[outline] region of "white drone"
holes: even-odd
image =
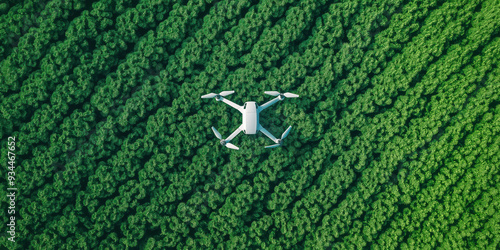
[[[252,101],[246,102],[242,107],[223,97],[234,93],[234,91],[224,91],[218,94],[212,93],[204,95],[200,98],[216,98],[217,101],[222,101],[242,113],[242,124],[227,138],[223,140],[220,133],[212,126],[213,132],[220,141],[221,145],[225,146],[229,148],[239,150],[239,148],[230,142],[233,139],[242,131],[246,134],[255,134],[259,131],[261,132],[275,142],[276,144],[264,147],[267,148],[274,148],[282,145],[282,141],[289,133],[291,129],[291,126],[283,133],[280,139],[276,138],[259,123],[259,115],[261,111],[277,102],[285,99],[285,97],[290,98],[295,98],[300,96],[292,93],[280,93],[276,91],[265,91],[265,94],[277,97],[260,106],[255,102]]]

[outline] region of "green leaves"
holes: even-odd
[[[0,6],[0,65],[0,103],[0,135],[18,137],[16,179],[21,194],[16,198],[19,241],[14,247],[2,242],[4,248],[138,248],[142,249],[183,248],[366,248],[498,248],[498,141],[498,101],[499,9],[496,1],[346,1],[202,1],[117,1],[103,0],[88,4],[56,1],[35,1]],[[209,127],[214,126],[226,137],[241,123],[241,114],[223,104],[199,98],[202,94],[235,89],[229,99],[239,104],[252,100],[262,103],[270,99],[262,93],[269,90],[297,93],[301,98],[287,100],[260,114],[260,123],[277,137],[289,126],[294,127],[281,148],[263,149],[271,142],[263,135],[239,135],[234,142],[241,150],[232,151],[220,145]]]

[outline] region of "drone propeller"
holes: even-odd
[[[239,150],[239,148],[233,144],[231,143],[226,143],[225,146],[231,149]]]
[[[264,93],[268,95],[275,96],[279,96],[283,99],[285,97],[290,98],[294,98],[299,97],[299,95],[287,92],[285,93],[280,93],[276,91],[265,91]]]
[[[221,135],[215,128],[216,127],[211,126],[213,127],[211,127],[214,133],[218,139],[222,140],[222,136]]]
[[[274,148],[282,145],[283,140],[286,138],[291,130],[292,126],[289,126],[287,129],[282,135],[280,139],[278,139],[278,143],[273,145],[265,146],[265,148]]]
[[[233,144],[225,141],[224,139],[223,141],[221,134],[215,129],[216,128],[212,126],[212,129],[217,138],[220,140],[221,145],[225,146],[231,149],[239,150],[239,148]]]
[[[273,145],[265,146],[265,148],[274,148],[282,145],[280,144],[275,144]]]
[[[214,93],[210,93],[205,95],[204,95],[200,98],[212,98],[218,95]]]
[[[264,93],[268,95],[275,96],[281,95],[280,94],[280,93],[276,91],[265,91]]]
[[[289,126],[286,131],[282,134],[281,139],[282,140],[286,138],[291,130],[292,126]]]
[[[294,98],[299,97],[299,95],[287,92],[288,93],[284,93],[283,95],[288,98]]]
[[[217,97],[218,100],[221,96],[225,96],[233,94],[236,91],[223,91],[218,94],[212,93],[207,94],[202,96],[201,98],[210,98]]]

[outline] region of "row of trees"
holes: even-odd
[[[16,5],[14,1],[5,1],[0,4],[0,60],[4,60],[6,56],[10,54],[14,48],[18,45],[19,39],[25,35],[31,27],[39,24],[38,22],[41,10],[43,10],[46,3],[34,0],[36,1],[28,1],[23,5]]]
[[[376,200],[371,207],[365,208],[366,213],[358,220],[366,225],[359,225],[359,234],[364,236],[365,240],[350,236],[344,239],[347,244],[366,244],[372,242],[384,227],[388,225],[391,217],[404,211],[407,215],[409,211],[404,208],[413,204],[421,204],[427,208],[415,209],[421,213],[429,209],[429,203],[421,201],[415,198],[426,197],[433,201],[439,200],[443,197],[433,197],[420,188],[432,183],[432,176],[437,170],[441,171],[449,167],[458,171],[458,167],[454,167],[452,163],[438,164],[448,157],[465,137],[468,127],[484,114],[485,109],[496,98],[487,94],[492,88],[484,87],[467,101],[464,95],[442,101],[435,100],[428,105],[433,105],[429,114],[421,118],[417,118],[408,129],[407,134],[403,138],[391,141],[386,147],[399,156],[396,162],[390,163],[382,152],[381,160],[373,163],[374,167],[378,165],[392,167],[387,174],[377,173],[383,181],[382,192],[376,195]],[[441,122],[449,126],[434,135],[435,140],[424,149],[417,146],[426,140],[426,132],[431,124]],[[445,92],[435,96],[453,96],[457,87],[461,89],[468,88],[461,84],[468,84],[470,78],[455,79],[446,82]],[[446,189],[446,185],[436,183],[430,186],[442,195]],[[392,234],[386,240],[393,243],[397,243],[395,239],[396,235]],[[366,201],[359,200],[357,205],[349,204],[345,207],[358,207]],[[416,141],[415,146],[406,142],[409,141]],[[448,111],[453,113],[442,112],[447,105]],[[458,117],[451,120],[445,116]],[[488,70],[476,65],[479,70]],[[460,111],[461,105],[466,107]],[[458,174],[457,179],[462,177]]]
[[[363,152],[370,152],[368,151],[360,151],[362,152],[349,154],[350,159],[345,157],[344,158],[340,158],[338,159],[347,160],[353,160],[350,162],[345,162],[345,161],[339,164],[339,166],[352,166],[353,164],[358,165],[356,164],[356,160],[354,157],[358,155],[361,156],[367,156],[365,155],[367,154]],[[341,177],[338,175],[345,176],[349,173],[348,171],[343,173],[338,170],[335,171],[333,175],[328,175],[328,177],[324,176],[327,180],[346,181],[345,177]],[[346,118],[349,122],[344,122],[347,120],[340,120],[339,124],[345,124],[345,126],[348,126],[352,124],[360,125],[364,125],[358,120],[357,120],[351,116]],[[316,199],[321,201],[321,203],[325,203],[322,199],[322,197],[326,197],[321,193],[325,191],[319,191],[318,189],[318,192],[314,192],[311,196],[312,197],[317,197]],[[335,139],[342,138],[346,138],[345,134],[346,135],[350,135],[349,130],[345,131],[343,131],[336,136]],[[342,182],[333,184],[331,183],[325,184],[326,187],[330,187],[327,189],[334,189],[334,188],[339,186]],[[289,244],[293,244],[293,242],[292,238],[299,238],[297,237],[290,237],[291,243]],[[336,128],[341,127],[342,126],[338,125],[340,126],[332,126]],[[331,191],[327,192],[327,194],[334,193]],[[355,175],[351,172],[351,177]],[[334,204],[336,199],[332,199]],[[367,145],[375,145],[373,144],[364,144]],[[342,193],[337,193],[338,196]],[[368,133],[369,137],[371,133]],[[332,195],[328,195],[326,196],[331,196]],[[350,143],[349,141],[346,143]],[[326,208],[328,209],[328,205]],[[359,111],[359,109],[356,110]],[[349,127],[344,127],[347,128]],[[362,142],[357,142],[360,143]],[[361,158],[360,161],[362,160]],[[294,231],[293,229],[292,232]],[[298,231],[300,230],[295,230]]]
[[[464,66],[459,62],[451,63],[451,58],[456,58],[458,53],[461,58],[471,57],[475,48],[485,41],[477,40],[474,35],[468,38],[471,43],[472,51],[465,47],[461,49],[452,49],[429,69],[423,79],[407,92],[407,96],[399,96],[395,103],[393,108],[387,110],[382,117],[374,116],[372,128],[378,128],[379,142],[375,144],[364,143],[367,145],[378,145],[385,150],[381,151],[380,160],[372,161],[368,168],[369,172],[358,181],[356,191],[350,192],[347,196],[345,205],[338,208],[335,214],[343,213],[347,210],[353,212],[353,216],[347,216],[346,219],[352,223],[354,219],[362,215],[363,210],[374,212],[373,208],[365,206],[369,197],[377,193],[375,179],[381,184],[395,182],[398,172],[405,172],[406,168],[404,162],[411,161],[413,153],[421,148],[426,147],[431,140],[439,138],[439,131],[443,130],[440,126],[447,125],[447,121],[467,103],[467,97],[474,89],[473,82],[478,82],[490,68],[490,66],[476,65],[477,75],[458,80],[457,77],[461,77],[460,68]],[[400,196],[393,193],[398,193],[396,189],[387,187],[387,198],[393,204],[398,201],[393,198]],[[352,229],[343,227],[338,220],[323,223],[327,225],[339,225],[339,233],[342,238],[342,231],[351,233]],[[410,186],[403,181],[403,194],[409,192],[415,192],[420,189],[411,182]],[[404,136],[392,136],[390,131],[397,131],[405,123],[410,125],[404,129]],[[374,223],[369,226],[381,229],[384,224],[374,222],[380,218],[389,218],[390,216],[373,216]],[[487,55],[484,60],[488,61],[497,54],[490,49],[486,49],[481,52]],[[385,214],[394,212],[394,206],[381,206],[380,211]],[[450,77],[449,81],[439,82],[434,80],[433,75],[439,75],[444,78]],[[362,243],[359,238],[353,237],[351,242],[343,238],[347,244]],[[388,126],[383,122],[392,120],[395,127]],[[446,157],[445,151],[435,150],[442,157]],[[375,133],[361,130],[363,135],[372,135]],[[460,133],[455,132],[454,141],[458,141]],[[449,151],[449,145],[454,145],[448,140],[444,140]],[[434,98],[427,98],[421,94],[428,95],[430,92]],[[383,142],[390,139],[394,142],[384,145]],[[339,217],[332,214],[328,219],[332,220]],[[367,236],[366,241],[370,242],[373,236]],[[427,170],[426,176],[430,175],[433,171]],[[454,71],[459,71],[458,75],[451,75]],[[332,231],[326,231],[325,235],[331,235]],[[403,196],[405,201],[409,200],[409,196]],[[349,195],[352,195],[358,199],[350,199]],[[431,99],[426,103],[422,102],[427,99]],[[366,149],[367,153],[374,149]],[[490,102],[495,99],[486,99]],[[425,111],[425,116],[420,115]],[[481,94],[479,98],[485,98]],[[387,134],[388,139],[383,138]],[[466,122],[461,125],[466,126]]]
[[[118,32],[114,30],[102,33],[110,24],[108,17],[113,17],[105,14],[111,11],[115,4],[107,1],[108,7],[99,3],[95,3],[96,8],[90,12],[83,12],[82,16],[74,20],[67,33],[72,35],[66,41],[81,43],[82,39],[96,39],[95,45],[101,48],[95,49],[83,45],[82,50],[84,55],[71,53],[76,50],[66,50],[67,55],[81,58],[81,64],[67,73],[63,78],[64,85],[59,85],[57,90],[51,96],[52,103],[48,105],[44,104],[41,108],[36,111],[31,122],[23,125],[20,136],[25,140],[20,153],[25,154],[32,150],[34,158],[23,162],[23,170],[28,170],[24,173],[39,172],[32,178],[25,178],[26,186],[21,183],[26,191],[32,190],[36,187],[44,184],[46,178],[54,177],[54,185],[44,185],[45,190],[51,190],[54,186],[59,184],[58,189],[69,189],[88,184],[78,181],[89,175],[87,167],[94,166],[87,161],[85,166],[81,166],[83,157],[82,152],[97,154],[99,151],[88,147],[89,145],[82,145],[83,141],[88,142],[89,135],[95,131],[96,119],[95,109],[86,103],[83,108],[75,110],[70,117],[74,119],[81,118],[80,122],[67,119],[58,127],[68,110],[68,104],[76,105],[83,102],[85,97],[93,92],[94,81],[99,73],[110,72],[109,68],[104,71],[103,66],[110,65],[109,60],[119,52],[123,52],[126,46],[118,46],[105,38]],[[60,200],[52,200],[46,203],[41,202],[42,207],[46,205],[50,210],[33,210],[33,217],[44,217],[54,211],[61,212],[61,206],[50,206],[56,203],[64,203]],[[40,141],[51,141],[50,147],[42,146],[32,148]],[[70,170],[57,175],[53,173],[66,169]],[[52,193],[49,197],[57,196],[57,192],[47,191]],[[62,200],[70,200],[74,198],[65,196]],[[28,229],[31,221],[27,220],[25,225]],[[93,30],[89,27],[100,27],[100,30]],[[95,17],[103,23],[95,22]],[[31,207],[37,207],[36,201]],[[76,83],[67,79],[75,79]],[[137,12],[136,8],[129,11]],[[86,24],[93,24],[85,28]],[[121,27],[128,26],[121,23]],[[81,127],[75,127],[76,123]],[[121,22],[117,22],[118,27]],[[73,44],[72,49],[77,44]],[[106,51],[105,55],[102,51]]]
[[[51,1],[45,4],[38,1],[28,1],[24,4],[18,4],[10,9],[9,14],[2,17],[5,33],[1,35],[6,36],[1,42],[12,44],[3,44],[2,48],[5,54],[1,58],[2,72],[0,80],[3,82],[0,92],[5,93],[8,91],[20,91],[23,81],[29,79],[29,75],[34,71],[42,67],[40,61],[54,45],[55,42],[63,37],[70,23],[71,18],[80,13],[85,6],[83,3],[75,1]],[[17,38],[17,42],[10,41],[9,37],[9,31],[15,35],[19,36],[23,33],[22,37]],[[8,95],[2,102],[2,106],[6,105],[5,99],[11,101],[15,95]],[[6,53],[11,49],[13,50],[8,54]],[[35,12],[41,10],[39,14]]]
[[[95,44],[98,36],[111,33],[101,34],[113,24],[114,20],[110,13],[111,6],[108,0],[94,4],[101,7],[90,12],[86,10],[69,24],[61,25],[53,24],[64,29],[65,39],[54,44],[45,50],[33,48],[31,43],[27,42],[26,46],[29,51],[16,53],[21,54],[31,59],[20,59],[18,63],[24,65],[30,65],[29,60],[33,60],[33,68],[16,77],[6,73],[4,76],[14,83],[23,85],[18,92],[12,94],[2,100],[2,111],[9,124],[6,132],[10,132],[14,129],[21,130],[31,127],[27,132],[34,138],[26,137],[27,143],[35,143],[39,140],[45,140],[49,134],[67,112],[71,104],[80,104],[93,90],[95,78],[89,77],[88,73],[103,67],[94,68],[90,61],[94,57],[92,51],[95,47],[90,44]],[[22,72],[17,69],[25,66],[11,66],[4,67],[16,73]],[[110,53],[108,58],[102,58],[108,61],[117,55]],[[36,33],[45,42],[50,42],[43,35]],[[49,119],[44,120],[48,113],[53,115],[49,115]],[[103,2],[108,2],[107,10]]]
[[[461,131],[467,132],[471,130],[471,124],[483,113],[490,107],[495,107],[494,101],[498,93],[492,89],[495,83],[494,76],[497,74],[493,72],[488,73],[491,69],[489,63],[484,64],[485,60],[487,63],[497,56],[498,51],[494,48],[499,41],[494,40],[480,53],[486,55],[483,57],[478,57],[474,58],[474,65],[465,68],[462,73],[455,77],[451,78],[452,86],[457,85],[461,82],[469,84],[469,87],[463,86],[459,89],[454,91],[449,95],[455,98],[459,98],[463,101],[467,93],[477,88],[474,85],[486,78],[487,82],[486,87],[480,83],[479,87],[485,87],[479,91],[474,98],[467,99],[467,103],[465,115],[459,114],[456,121],[458,125],[457,129],[444,131],[441,137],[443,138],[440,147],[446,149],[445,151],[437,149],[433,152],[439,156],[429,158],[435,163],[437,157],[447,157],[442,153],[453,150],[449,146],[450,139],[456,143],[463,139]],[[456,58],[471,57],[475,48],[486,42],[489,35],[485,35],[486,39],[480,34],[483,30],[484,23],[477,22],[471,30],[475,30],[478,33],[470,32],[470,36],[466,39],[468,44],[462,48],[458,47],[448,53],[451,58]],[[401,190],[404,194],[406,204],[409,204],[409,196],[414,190],[418,190],[419,183],[425,183],[430,178],[429,174],[435,171],[439,165],[434,165],[431,172],[428,168],[418,167],[416,172],[411,174],[415,176],[421,176],[426,175],[424,179],[406,177],[407,173],[403,175],[410,180],[409,184],[400,185]],[[460,108],[455,106],[459,103],[453,103],[454,100],[445,95],[435,98],[439,103],[452,102],[454,110]],[[443,69],[458,69],[461,67],[453,67],[451,63],[443,64]],[[440,106],[436,106],[435,110],[440,113],[450,116],[449,112],[444,113]],[[430,164],[425,164],[417,166],[431,167]],[[476,20],[483,20],[484,17],[479,16]],[[391,241],[394,235],[390,235]],[[484,30],[487,34],[488,31]]]

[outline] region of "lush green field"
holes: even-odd
[[[377,249],[499,249],[500,240],[500,101],[500,2],[496,0],[354,0],[336,1],[314,0],[265,0],[259,1],[229,0],[86,0],[12,0],[0,4],[0,68],[1,238],[1,248],[18,249],[175,248],[272,249],[347,249],[367,247]],[[261,124],[277,137],[290,125],[294,127],[281,148],[264,149],[273,142],[263,135],[240,135],[231,142],[240,147],[239,152],[221,146],[209,127],[215,126],[225,138],[241,124],[241,114],[224,103],[199,98],[205,93],[235,90],[229,99],[239,104],[252,100],[261,104],[273,98],[263,93],[270,90],[300,94],[300,98],[282,100],[261,114]],[[9,189],[15,187],[15,214],[10,214]],[[15,217],[15,243],[8,241],[11,216]]]

